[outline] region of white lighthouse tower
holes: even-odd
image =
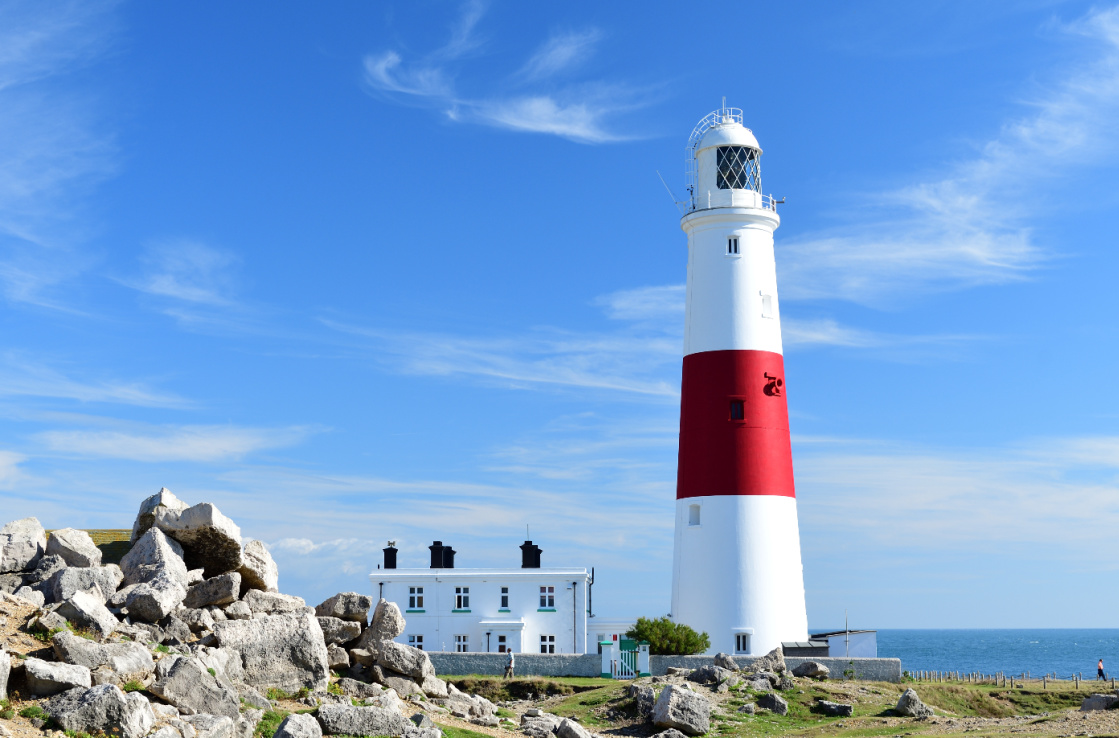
[[[780,222],[773,198],[762,194],[760,160],[762,151],[753,133],[742,125],[741,110],[723,107],[701,120],[689,139],[686,154],[690,198],[680,224],[689,239],[672,602],[672,619],[709,634],[712,652],[762,655],[785,641],[807,641],[808,635],[788,419],[774,253],[773,234]]]

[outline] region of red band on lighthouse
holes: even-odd
[[[677,498],[731,495],[766,495],[795,497],[784,375],[783,357],[779,353],[753,350],[703,351],[686,356],[683,365],[680,440]]]

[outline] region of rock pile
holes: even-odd
[[[132,530],[132,547],[119,566],[101,563],[101,553],[87,533],[72,529],[54,531],[49,538],[36,518],[14,521],[0,528],[0,600],[36,608],[26,628],[51,644],[51,651],[13,661],[0,645],[0,700],[17,683],[24,698],[40,698],[43,712],[65,731],[113,734],[129,738],[250,738],[274,698],[284,694],[317,709],[316,715],[291,715],[276,735],[307,738],[335,735],[437,738],[442,734],[424,714],[415,715],[405,705],[454,714],[482,724],[496,724],[496,706],[481,697],[465,694],[438,678],[427,653],[392,641],[404,632],[405,620],[395,604],[351,592],[337,594],[313,609],[303,599],[278,592],[278,569],[263,543],[243,540],[239,527],[209,502],[189,506],[164,488],[142,502]]]

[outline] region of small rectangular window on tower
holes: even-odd
[[[728,238],[727,249],[727,255],[739,255],[739,237],[735,236]]]
[[[744,408],[744,400],[730,400],[730,414],[729,419],[735,421],[741,421],[745,419]]]
[[[689,526],[699,526],[701,523],[701,506],[698,504],[689,505]]]
[[[763,318],[774,318],[773,303],[773,296],[765,293],[759,293],[761,298],[761,313]]]
[[[735,635],[735,654],[750,654],[750,634],[739,633]]]

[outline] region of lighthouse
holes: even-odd
[[[784,642],[808,640],[804,590],[788,418],[773,235],[780,222],[774,199],[762,193],[761,148],[753,133],[743,126],[741,110],[724,107],[700,120],[687,143],[686,157],[689,197],[680,223],[688,238],[686,302],[671,618],[710,635],[711,651],[760,656]]]

